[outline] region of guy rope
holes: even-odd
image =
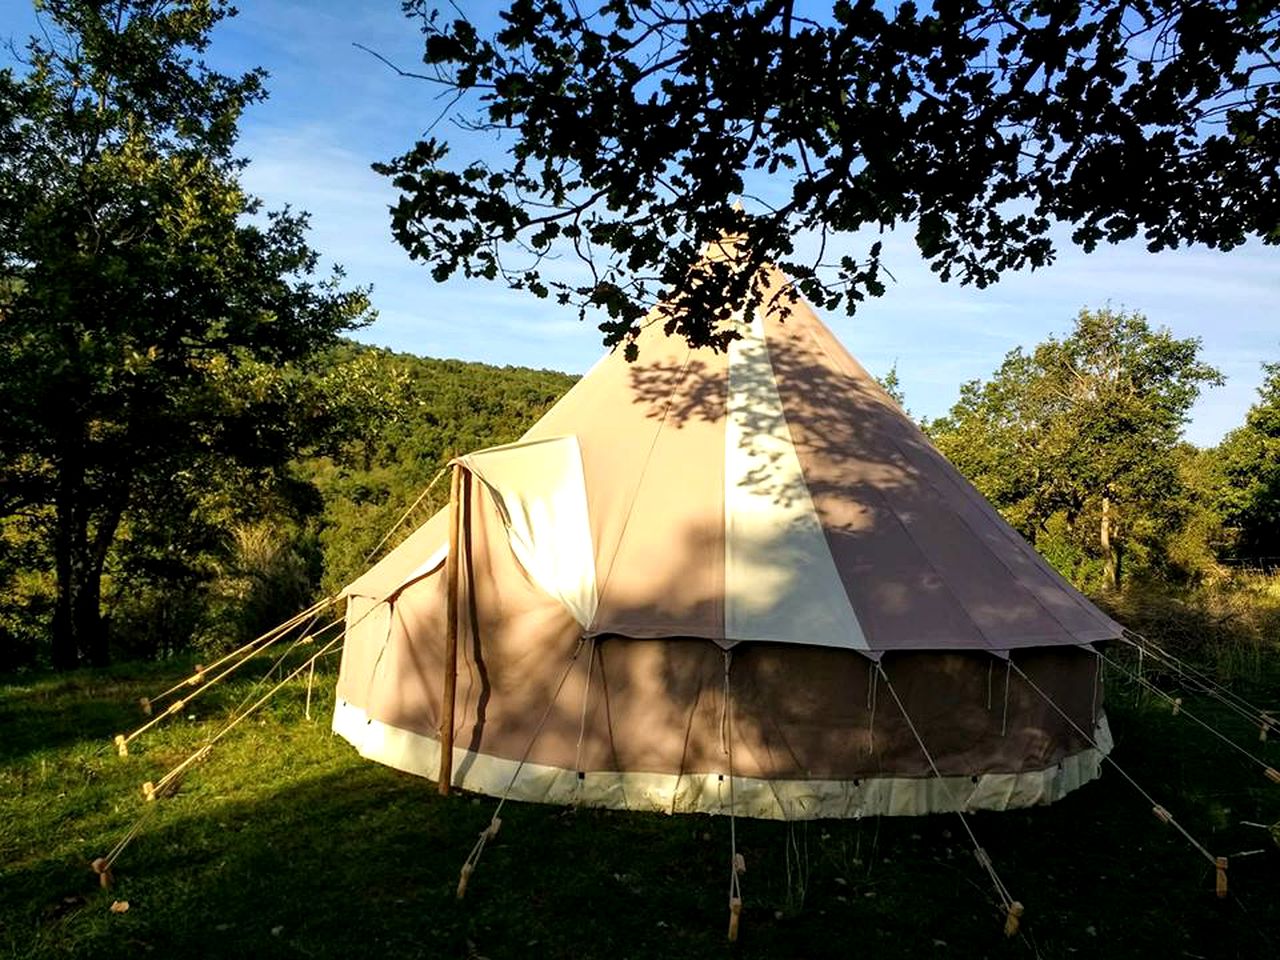
[[[1262,768],[1264,775],[1272,782],[1280,784],[1280,772],[1268,764],[1266,760],[1254,754],[1184,707],[1181,699],[1163,690],[1146,678],[1127,669],[1123,665],[1099,652],[1099,659],[1119,672],[1133,680],[1145,689],[1160,697],[1171,705],[1173,715],[1185,717],[1195,723],[1254,764]]]
[[[990,879],[1004,910],[1004,932],[1006,937],[1013,937],[1018,933],[1024,911],[1023,904],[1013,898],[999,876],[989,854],[981,845],[961,805],[957,805],[956,813],[974,847],[975,857]],[[876,667],[935,777],[943,785],[946,781],[919,733],[882,664],[877,660]]]
[[[1226,878],[1227,858],[1215,856],[1184,827],[1174,817],[1167,808],[1157,802],[1154,797],[1120,766],[1109,753],[1103,753],[1095,739],[1087,733],[1040,688],[1010,657],[1012,668],[1025,682],[1087,742],[1092,745],[1107,762],[1151,805],[1152,813],[1162,822],[1173,827],[1215,870],[1217,895],[1224,898],[1227,893],[1227,882]]]
[[[340,616],[317,630],[312,629],[325,610],[340,602],[340,595],[330,595],[320,600],[252,640],[231,651],[207,666],[199,666],[194,673],[157,695],[140,701],[143,712],[152,718],[131,733],[114,736],[113,741],[119,755],[127,756],[130,743],[166,718],[182,711],[190,702],[311,618],[292,645],[273,664],[267,676],[281,665],[290,652],[303,643],[317,641],[334,628],[344,624],[345,616]],[[382,604],[391,599],[394,593],[382,598],[320,646],[315,652],[247,707],[244,702],[262,685],[263,677],[233,712],[232,718],[199,748],[164,774],[158,781],[143,783],[143,796],[150,801],[162,797],[172,790],[185,771],[208,756],[212,747],[271,699],[274,695],[305,671],[313,671],[317,660],[336,651],[348,633]],[[148,803],[134,822],[105,856],[95,858],[90,865],[103,888],[112,885],[114,864],[159,808],[158,804]],[[366,563],[388,542],[395,531],[411,516],[446,471],[447,467],[439,472],[365,558]],[[196,687],[193,692],[168,704],[161,713],[153,715],[156,707],[168,698],[189,687]]]

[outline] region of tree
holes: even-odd
[[[1218,447],[1217,455],[1223,481],[1220,490],[1220,503],[1224,521],[1234,535],[1233,552],[1241,559],[1273,565],[1280,559],[1280,363],[1263,363],[1265,381],[1259,389],[1259,400],[1248,411],[1244,425],[1229,433]]]
[[[949,415],[929,426],[940,448],[1033,542],[1059,518],[1070,534],[1102,560],[1103,583],[1112,589],[1120,583],[1127,546],[1154,542],[1177,526],[1181,465],[1180,434],[1202,385],[1221,383],[1221,374],[1198,359],[1199,339],[1175,339],[1167,329],[1153,330],[1141,314],[1103,310],[1081,312],[1070,335],[1045,341],[1029,353],[1014,349],[991,381],[967,383]]]
[[[241,111],[264,97],[260,70],[233,77],[213,71],[201,60],[215,25],[235,11],[219,0],[41,0],[43,35],[27,43],[25,74],[0,73],[0,403],[7,415],[0,441],[0,516],[23,510],[47,524],[57,583],[51,658],[58,667],[104,662],[108,649],[99,606],[104,565],[124,521],[146,525],[140,507],[199,485],[210,463],[229,463],[258,476],[277,471],[295,454],[311,426],[288,371],[367,316],[366,292],[342,289],[340,272],[318,279],[318,256],[305,242],[306,217],[287,211],[264,215],[237,182],[243,163],[233,153]]]
[[[905,397],[898,372],[896,358],[887,373],[881,378],[877,378],[877,382],[885,390],[886,394],[906,412]]]
[[[838,236],[912,225],[920,252],[940,277],[985,287],[1006,271],[1043,266],[1053,259],[1052,224],[1072,224],[1072,241],[1087,249],[1141,235],[1153,252],[1191,242],[1227,251],[1252,237],[1280,243],[1280,208],[1271,200],[1280,184],[1280,4],[1154,0],[950,0],[928,4],[836,0],[819,20],[788,0],[602,0],[589,9],[559,0],[508,0],[500,30],[488,38],[463,16],[447,22],[423,0],[404,0],[424,32],[426,73],[405,73],[445,87],[461,128],[491,135],[506,149],[499,159],[453,160],[442,136],[430,136],[378,168],[402,194],[393,211],[393,233],[440,281],[459,271],[606,313],[606,343],[631,342],[650,303],[660,303],[668,332],[721,347],[736,335],[721,323],[730,303],[760,304],[754,265],[778,261],[819,306],[848,308],[883,292],[880,242],[864,239],[866,253],[830,255]],[[747,270],[723,260],[698,264],[701,247],[728,234],[746,236],[738,250]],[[817,235],[816,256],[797,254],[799,234]],[[586,270],[543,272],[563,254]],[[741,194],[752,209],[734,209]]]

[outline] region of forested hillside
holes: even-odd
[[[324,421],[311,455],[292,461],[283,471],[205,470],[197,477],[179,477],[139,496],[105,562],[102,612],[115,656],[160,656],[187,649],[213,651],[248,639],[307,605],[318,592],[340,586],[363,568],[367,556],[453,454],[516,439],[572,384],[574,378],[559,373],[417,357],[366,347],[347,340],[321,354],[301,377],[305,409],[281,410],[280,415]],[[50,510],[15,513],[0,519],[0,670],[46,663],[56,589],[48,534]],[[398,530],[403,536],[448,498],[447,483],[437,485]],[[183,485],[182,496],[170,496],[175,484]]]

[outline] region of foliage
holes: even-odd
[[[1221,470],[1220,507],[1225,524],[1233,534],[1232,554],[1239,560],[1274,565],[1280,561],[1280,363],[1264,363],[1265,381],[1259,389],[1259,400],[1249,410],[1244,424],[1226,436],[1217,450]]]
[[[22,513],[45,529],[58,586],[53,618],[52,658],[60,667],[107,658],[107,631],[99,616],[103,577],[132,552],[112,550],[122,535],[135,546],[151,540],[150,556],[188,546],[172,533],[193,524],[210,475],[263,488],[300,449],[318,440],[300,368],[315,351],[368,316],[365,292],[342,289],[340,272],[317,280],[318,256],[305,242],[306,217],[286,211],[259,216],[259,204],[241,190],[234,148],[240,112],[263,96],[260,70],[233,77],[209,69],[201,59],[215,25],[233,11],[221,0],[48,0],[40,5],[45,32],[28,43],[25,75],[0,74],[0,291],[0,402],[7,416],[0,442],[0,514]]]
[[[903,390],[898,372],[896,359],[886,374],[876,380],[891,399],[907,413],[905,394]]]
[[[1198,448],[1186,442],[1180,444],[1175,454],[1178,481],[1167,493],[1172,509],[1167,512],[1181,520],[1177,528],[1165,532],[1161,546],[1171,579],[1189,584],[1211,583],[1223,579],[1229,572],[1222,562],[1229,551],[1230,535],[1223,522],[1219,505],[1222,481],[1218,448]]]
[[[1180,656],[1209,669],[1214,676],[1238,694],[1270,705],[1277,696],[1268,686],[1280,673],[1277,644],[1280,633],[1280,579],[1247,570],[1234,570],[1204,582],[1186,585],[1134,580],[1123,590],[1098,599],[1111,614],[1133,631],[1156,640]]]
[[[985,286],[1005,272],[1052,262],[1054,222],[1073,224],[1072,241],[1087,249],[1141,235],[1152,251],[1195,242],[1226,251],[1252,237],[1280,243],[1280,213],[1272,200],[1280,167],[1279,9],[1275,3],[1098,0],[1089,4],[1019,0],[965,0],[928,4],[835,0],[826,11],[784,0],[604,0],[587,6],[555,0],[507,0],[499,31],[487,37],[457,9],[441,18],[426,0],[405,0],[404,7],[422,26],[426,72],[410,74],[454,93],[443,114],[462,103],[458,128],[494,135],[504,147],[499,160],[469,150],[456,162],[438,133],[378,167],[401,191],[392,226],[401,244],[441,280],[459,271],[606,313],[606,343],[631,341],[650,302],[664,303],[668,332],[721,346],[735,335],[718,322],[732,303],[759,302],[755,265],[778,261],[817,305],[832,308],[882,294],[880,241],[828,265],[837,236],[911,225],[920,252],[940,277]],[[746,271],[723,261],[694,268],[702,246],[727,234],[745,236]],[[586,270],[543,272],[561,253]],[[798,255],[796,237],[818,235],[818,254]],[[752,210],[733,208],[741,194]]]
[[[1179,463],[1180,432],[1202,385],[1222,382],[1219,373],[1198,359],[1199,340],[1174,338],[1167,329],[1152,330],[1141,314],[1104,310],[1082,311],[1068,337],[1050,339],[1028,352],[1015,348],[989,382],[967,382],[950,413],[928,427],[941,451],[1036,545],[1080,582],[1090,580],[1085,562],[1096,557],[1102,583],[1115,587],[1126,551],[1149,566],[1158,563],[1163,539],[1181,524],[1183,499]]]
[[[165,483],[138,489],[105,563],[103,598],[114,649],[127,657],[168,657],[191,648],[212,653],[243,643],[310,603],[319,589],[329,592],[356,577],[379,542],[452,455],[517,439],[573,382],[573,377],[551,372],[413,357],[343,341],[309,359],[306,372],[290,366],[261,374],[260,387],[288,385],[276,402],[275,416],[306,421],[313,446],[283,471],[265,474],[228,458],[209,457]],[[12,669],[45,660],[54,581],[43,526],[19,513],[0,522],[0,667]],[[410,512],[382,550],[387,550],[447,500],[447,484],[440,484]],[[249,387],[241,380],[233,394],[242,395]]]

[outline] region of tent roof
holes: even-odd
[[[842,647],[873,653],[907,649],[977,649],[1004,651],[1019,647],[1076,644],[1116,637],[1122,629],[1055,573],[947,461],[804,303],[774,297],[788,282],[776,269],[766,267],[767,304],[725,352],[693,347],[651,322],[641,335],[639,360],[629,364],[618,351],[608,354],[508,451],[536,441],[574,437],[580,452],[581,483],[530,509],[544,521],[520,535],[544,539],[539,553],[580,597],[592,578],[593,610],[584,632],[638,637],[703,637],[725,643],[760,640]],[[385,597],[441,560],[447,525],[440,513],[347,589],[347,593]],[[556,546],[556,518],[575,497],[583,498],[592,550]],[[491,493],[523,504],[521,481],[484,482]],[[483,451],[467,462],[483,478],[487,461]],[[510,453],[503,455],[505,476],[520,476]],[[540,586],[551,573],[526,569]]]

